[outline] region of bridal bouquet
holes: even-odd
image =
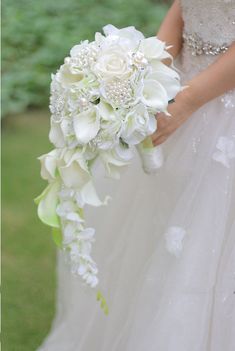
[[[38,216],[46,224],[53,228],[53,237],[58,246],[66,251],[70,262],[72,273],[80,276],[90,287],[95,287],[98,283],[97,275],[98,271],[97,266],[91,255],[92,244],[94,240],[95,228],[86,227],[84,215],[84,205],[96,206],[107,205],[110,197],[100,200],[94,185],[95,174],[93,164],[98,159],[102,162],[107,176],[119,179],[119,168],[129,164],[133,155],[133,147],[136,147],[141,158],[143,167],[147,173],[151,173],[161,166],[162,162],[161,148],[153,146],[150,136],[157,128],[156,117],[157,112],[167,112],[168,104],[181,89],[179,76],[172,66],[168,67],[161,60],[171,57],[164,42],[159,40],[155,37],[145,38],[142,33],[131,27],[120,29],[108,24],[103,29],[104,35],[96,33],[94,42],[84,41],[73,47],[56,74],[52,74],[50,103],[51,123],[49,138],[55,148],[50,152],[39,157],[41,164],[41,177],[48,181],[48,185],[42,193],[34,200],[38,205]],[[102,300],[100,292],[98,298]]]

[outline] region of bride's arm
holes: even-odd
[[[168,45],[173,45],[171,46],[173,47],[168,50],[173,57],[175,58],[179,53],[181,49],[182,45],[182,40],[183,22],[181,14],[180,0],[175,0],[172,5],[164,19],[158,31],[157,36],[160,40],[164,41]]]
[[[197,75],[187,83],[189,87],[181,92],[176,96],[175,101],[168,109],[172,116],[169,118],[163,114],[159,114],[157,118],[158,124],[158,129],[152,136],[152,138],[154,145],[158,145],[162,143],[178,128],[192,115],[192,113],[211,100],[230,90],[235,89],[235,41],[227,51],[223,54],[213,63],[207,68]]]
[[[189,86],[188,91],[188,96],[194,105],[196,109],[203,105],[209,101],[221,95],[227,91],[235,88],[235,41],[223,55],[222,55],[213,63],[206,69],[196,76],[190,81],[188,83]]]

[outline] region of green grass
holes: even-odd
[[[3,202],[2,215],[2,325],[2,345],[4,351],[34,351],[48,331],[54,313],[55,277],[55,248],[50,235],[50,229],[41,223],[37,217],[36,206],[33,201],[34,197],[39,194],[46,184],[40,178],[40,168],[37,156],[48,151],[51,147],[48,141],[49,117],[46,113],[27,114],[9,118],[4,121],[2,140],[2,198]]]

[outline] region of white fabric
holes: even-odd
[[[57,313],[50,333],[38,351],[235,351],[235,254],[234,250],[235,232],[235,159],[234,155],[235,135],[235,92],[232,91],[208,103],[199,110],[163,144],[164,166],[155,174],[147,175],[142,171],[137,151],[133,162],[128,168],[123,170],[120,181],[103,178],[101,169],[97,163],[97,171],[101,173],[96,182],[101,195],[111,194],[112,200],[108,207],[94,208],[86,208],[87,223],[97,229],[93,255],[99,267],[100,288],[107,300],[110,311],[108,316],[104,315],[94,297],[94,291],[70,275],[69,269],[64,262],[60,252],[58,256],[58,280]],[[184,48],[178,64],[185,80],[203,69],[217,57],[192,57],[189,49]],[[200,17],[196,21],[203,21],[207,17],[213,2],[213,14],[218,4],[219,11],[226,11],[227,15],[234,5],[234,1],[223,1],[203,0],[204,11],[199,11]],[[188,13],[188,6],[194,9],[201,4],[202,0],[188,1],[184,0],[185,10],[184,14]],[[231,26],[224,22],[223,26],[229,30],[228,36],[231,40]],[[220,40],[227,38],[221,38],[219,33],[214,38]],[[190,15],[184,17],[185,22],[191,19]],[[208,26],[217,25],[214,20]],[[227,3],[222,8],[219,3]]]

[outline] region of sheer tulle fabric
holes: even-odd
[[[102,178],[102,168],[97,163],[97,184],[101,195],[111,194],[112,200],[108,207],[86,209],[87,222],[97,229],[93,255],[99,267],[100,288],[107,299],[110,310],[108,317],[104,315],[95,299],[94,292],[70,275],[61,253],[58,253],[58,278],[57,313],[50,333],[38,351],[196,351],[235,351],[235,335],[234,331],[235,319],[234,303],[235,297],[235,254],[234,250],[235,232],[235,157],[233,153],[235,142],[235,93],[231,92],[208,103],[199,110],[162,145],[165,158],[164,166],[154,175],[147,175],[142,171],[137,153],[130,166],[122,171],[120,181]],[[194,58],[184,49],[179,66],[185,79],[202,69],[201,58]]]

